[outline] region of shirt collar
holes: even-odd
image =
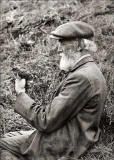
[[[75,65],[70,71],[72,71],[78,68],[88,62],[93,62],[94,61],[90,54],[88,54],[83,56],[77,61],[77,63]]]

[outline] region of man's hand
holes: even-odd
[[[25,90],[26,80],[24,79],[22,79],[18,77],[15,81],[15,90],[18,96],[19,93],[25,92]]]

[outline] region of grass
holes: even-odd
[[[0,2],[1,9],[0,12],[1,17],[0,38],[0,56],[1,64],[0,75],[1,79],[0,88],[0,134],[1,136],[6,133],[12,131],[23,129],[24,130],[28,130],[32,127],[19,115],[13,112],[13,105],[15,101],[16,97],[14,89],[14,74],[12,68],[18,67],[22,70],[31,74],[33,78],[28,82],[27,93],[38,102],[39,105],[46,105],[51,100],[51,96],[59,82],[61,81],[64,76],[64,73],[61,73],[58,67],[59,56],[56,54],[57,50],[56,45],[52,47],[48,42],[48,37],[49,33],[53,30],[59,25],[69,21],[80,20],[87,22],[91,24],[95,27],[95,40],[98,45],[98,52],[93,55],[95,61],[98,65],[102,71],[104,75],[107,82],[108,89],[108,93],[104,112],[102,118],[101,124],[102,134],[100,139],[98,143],[84,156],[79,159],[84,160],[112,160],[114,157],[113,153],[114,151],[114,115],[113,111],[114,101],[114,60],[113,56],[114,46],[113,44],[114,40],[114,34],[113,13],[114,6],[113,1],[101,0],[89,0],[85,1],[79,0],[68,0],[70,1],[62,0],[53,0],[55,1],[48,0],[36,1],[28,0],[20,1],[5,0]]]

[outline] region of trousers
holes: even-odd
[[[21,154],[20,147],[29,137],[34,131],[35,130],[31,130],[29,131],[22,131],[10,132],[4,135],[4,137],[0,139],[0,160],[27,160],[26,157],[25,157]]]

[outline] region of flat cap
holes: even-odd
[[[90,25],[84,22],[80,21],[72,21],[74,22],[69,22],[61,25],[55,29],[55,30],[51,32],[51,37],[49,38],[62,39],[72,39],[79,38],[83,38],[87,39],[93,37],[94,35],[94,28]]]

